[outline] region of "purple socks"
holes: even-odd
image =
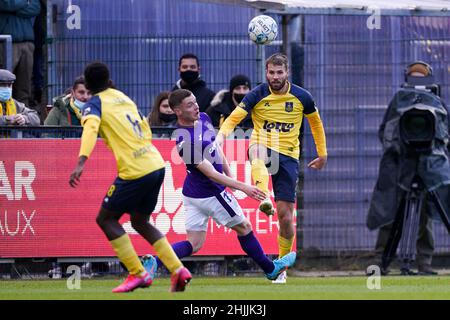
[[[252,230],[250,233],[244,236],[238,236],[238,239],[242,248],[247,255],[251,258],[262,268],[265,273],[271,273],[274,269],[274,265],[272,261],[266,256],[258,240],[254,235]]]
[[[189,256],[192,254],[193,248],[190,242],[186,240],[187,241],[183,241],[172,244],[172,247],[174,251],[178,258],[180,258],[180,259],[184,257]],[[162,266],[163,265],[159,258],[155,256],[158,266],[158,268]]]

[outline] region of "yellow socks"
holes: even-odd
[[[111,244],[116,254],[119,259],[125,266],[131,275],[138,275],[145,271],[145,270],[140,260],[135,251],[128,235],[129,234],[125,234],[114,240],[110,241]]]
[[[158,257],[167,268],[171,274],[174,274],[179,268],[183,266],[181,262],[175,253],[169,242],[167,241],[166,237],[164,237],[153,243],[153,247]]]
[[[251,163],[251,173],[255,186],[259,188],[262,191],[269,195],[268,184],[269,186],[269,174],[267,169],[263,160],[259,159],[253,159]]]
[[[279,256],[280,258],[289,253],[292,251],[292,246],[294,241],[294,237],[290,238],[292,239],[287,239],[278,235],[279,252]]]

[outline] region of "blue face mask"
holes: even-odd
[[[12,94],[12,88],[8,87],[0,87],[0,100],[1,102],[5,102],[7,101],[11,98]]]
[[[85,103],[80,101],[76,99],[74,99],[74,105],[80,110],[82,109],[85,104]]]

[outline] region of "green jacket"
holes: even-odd
[[[71,96],[69,95],[63,96],[57,97],[55,103],[54,101],[53,107],[44,122],[44,125],[73,126],[81,126],[80,120],[70,104],[71,100]]]
[[[40,0],[0,0],[0,34],[11,35],[13,42],[19,42],[34,41],[33,18],[39,15],[41,9]]]

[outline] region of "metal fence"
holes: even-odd
[[[305,18],[305,39],[302,47],[305,53],[304,78],[305,86],[315,98],[326,128],[329,157],[326,169],[321,172],[305,171],[305,202],[303,216],[304,248],[314,247],[322,251],[368,250],[373,248],[377,232],[370,232],[365,225],[370,198],[376,181],[381,153],[381,145],[378,139],[377,132],[388,103],[403,82],[403,71],[408,64],[416,60],[428,61],[433,67],[436,79],[441,86],[444,101],[450,97],[450,76],[448,70],[450,63],[450,38],[447,31],[450,26],[450,20],[446,18],[420,17],[382,17],[380,30],[370,30],[366,28],[366,17],[322,16],[309,16]],[[435,224],[436,252],[450,252],[450,238],[441,222]],[[308,162],[315,154],[315,148],[309,131],[305,140],[305,154]]]
[[[181,36],[165,35],[167,36],[97,37],[59,38],[52,39],[49,51],[48,72],[48,94],[49,98],[58,96],[68,88],[76,77],[81,74],[88,63],[94,60],[101,60],[110,66],[112,78],[116,86],[134,100],[143,114],[149,114],[155,97],[162,91],[171,90],[179,78],[178,67],[178,60],[184,53],[191,52],[197,54],[199,58],[202,79],[206,81],[208,87],[216,92],[223,89],[228,89],[230,79],[237,74],[247,74],[255,87],[257,79],[261,79],[261,58],[257,58],[257,47],[250,41],[246,35],[235,35]],[[277,49],[279,42],[274,42],[272,51]]]
[[[378,172],[381,149],[376,133],[387,104],[403,81],[403,71],[406,65],[418,58],[433,64],[436,78],[441,87],[444,101],[450,97],[449,67],[450,63],[450,38],[448,34],[450,19],[443,17],[382,17],[380,30],[368,30],[365,16],[339,16],[316,15],[302,17],[303,40],[291,43],[292,52],[302,55],[302,64],[298,70],[302,70],[302,83],[314,96],[324,122],[327,135],[329,161],[326,170],[319,172],[305,171],[304,209],[301,213],[303,247],[332,252],[373,249],[376,232],[369,232],[365,224],[368,205]],[[83,69],[86,63],[99,58],[111,66],[113,78],[117,86],[135,100],[143,113],[147,114],[154,98],[159,91],[170,89],[178,78],[177,66],[179,57],[186,52],[194,52],[199,56],[202,76],[211,88],[217,90],[228,87],[228,81],[234,74],[245,73],[255,82],[263,77],[260,67],[263,57],[280,48],[278,42],[264,48],[264,54],[257,52],[257,47],[249,41],[245,33],[219,35],[210,33],[205,27],[204,33],[197,36],[178,33],[174,35],[160,32],[156,35],[88,36],[69,37],[59,36],[49,39],[48,85],[50,97],[59,95]],[[436,252],[450,252],[450,240],[441,224],[435,224]],[[311,160],[316,155],[312,137],[307,127],[305,139],[305,161]]]

